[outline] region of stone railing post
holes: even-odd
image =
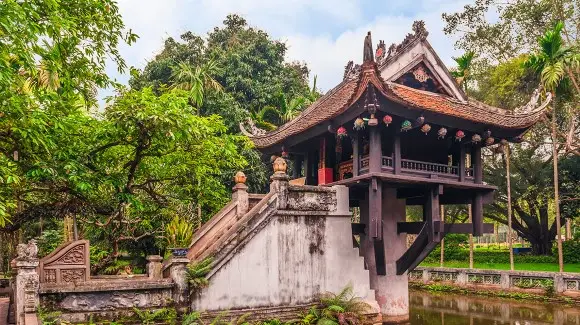
[[[249,198],[247,190],[246,179],[247,181],[245,174],[240,171],[235,174],[234,180],[236,184],[233,188],[232,200],[236,203],[236,215],[238,219],[245,215],[249,209]]]
[[[510,289],[511,285],[511,283],[510,272],[506,272],[502,271],[501,273],[500,271],[500,285],[501,289],[505,289],[506,290]]]
[[[163,258],[161,256],[157,255],[150,255],[145,258],[148,262],[146,266],[147,270],[147,274],[149,279],[154,280],[158,279],[162,279],[163,275],[162,274],[162,262]]]
[[[554,284],[554,289],[557,294],[560,294],[566,291],[566,285],[564,277],[562,274],[554,274],[553,280]]]
[[[422,270],[422,280],[424,284],[425,284],[429,283],[430,279],[430,270],[426,268]]]
[[[286,173],[287,165],[284,159],[280,157],[277,157],[273,164],[274,173],[271,178],[270,192],[277,192],[278,198],[278,203],[277,208],[282,210],[287,208],[288,193],[289,177]]]
[[[464,286],[468,284],[468,275],[466,271],[464,270],[459,270],[457,276],[457,281],[456,283],[461,286]]]
[[[17,256],[14,261],[14,265],[16,269],[16,275],[14,297],[16,312],[16,325],[35,324],[39,324],[36,313],[39,302],[39,276],[36,269],[39,265],[39,260],[37,256],[38,250],[35,241],[31,240],[28,244],[19,244],[17,248]]]
[[[169,268],[169,276],[173,281],[175,285],[173,293],[173,299],[175,303],[179,306],[183,306],[187,304],[189,299],[189,283],[188,283],[186,270],[187,266],[190,262],[189,258],[183,257],[174,257],[172,256],[168,262],[166,268]]]

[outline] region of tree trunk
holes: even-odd
[[[557,238],[558,254],[559,272],[563,272],[563,261],[562,242],[561,233],[560,210],[560,206],[558,186],[558,160],[557,137],[556,108],[556,104],[553,104],[552,119],[552,126],[553,155],[554,190],[555,215],[556,223],[556,234]]]
[[[469,235],[469,269],[473,269],[474,267],[474,248],[473,235],[471,232]],[[472,217],[471,204],[468,204],[468,217],[469,223],[472,223]]]
[[[440,267],[444,267],[444,237],[441,241],[440,258]],[[440,207],[440,212],[441,220],[445,221],[444,207],[442,204]]]

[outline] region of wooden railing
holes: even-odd
[[[459,166],[451,166],[444,164],[435,163],[405,159],[401,159],[401,170],[403,174],[409,174],[421,177],[427,176],[435,174],[446,178],[450,178],[459,180]],[[339,174],[338,180],[352,177],[353,173],[353,164],[352,160],[340,162],[338,170]],[[393,172],[395,164],[393,157],[389,156],[381,156],[381,170],[384,172]],[[359,174],[364,174],[369,172],[370,161],[368,156],[363,156],[360,161]],[[472,181],[474,172],[472,168],[465,168],[465,179]]]
[[[443,164],[432,163],[412,160],[406,159],[401,159],[401,168],[404,169],[422,172],[450,175],[459,175],[458,168],[457,166],[451,166]]]

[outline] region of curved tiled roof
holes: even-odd
[[[347,78],[301,113],[298,117],[275,130],[262,135],[258,135],[251,138],[257,148],[266,148],[278,143],[289,137],[300,133],[308,129],[343,113],[365,93],[368,84],[371,83],[386,99],[402,105],[474,122],[506,129],[525,129],[533,125],[543,114],[543,109],[521,114],[513,114],[503,109],[492,107],[476,101],[462,101],[445,95],[419,90],[391,82],[385,82],[380,76],[377,66],[374,62],[365,62],[357,78]]]

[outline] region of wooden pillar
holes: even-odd
[[[393,145],[393,153],[394,173],[396,174],[400,174],[401,172],[401,140],[400,136],[401,136],[399,131],[396,131],[395,133]]]
[[[475,236],[483,236],[483,199],[481,193],[476,193],[473,198],[471,206],[472,212],[473,234]]]
[[[360,137],[358,133],[359,132],[355,132],[352,142],[353,156],[353,169],[352,174],[353,172],[353,177],[355,177],[359,175],[360,167]]]
[[[370,238],[377,240],[382,238],[382,229],[381,225],[382,211],[382,183],[380,179],[373,177],[369,186],[369,197],[368,195],[369,203],[369,230],[368,234]]]
[[[471,156],[472,161],[474,176],[474,182],[480,185],[483,181],[483,170],[481,152],[481,148],[479,145],[475,145],[472,151],[472,158]]]
[[[315,174],[317,170],[317,162],[315,158],[316,158],[314,152],[309,151],[306,155],[304,163],[304,168],[305,184],[308,185],[316,185],[317,182],[315,178]]]
[[[431,230],[428,234],[429,242],[440,242],[443,236],[441,235],[443,234],[442,229],[436,229],[435,224],[436,221],[441,221],[439,198],[440,193],[442,190],[442,186],[441,185],[428,189],[425,202],[423,211],[424,219],[431,228]]]
[[[464,145],[460,145],[459,159],[458,163],[459,169],[458,167],[459,179],[460,183],[465,181],[466,171],[466,149]]]
[[[381,171],[382,159],[382,150],[380,129],[376,126],[372,127],[371,125],[369,132],[369,173],[378,173]]]

